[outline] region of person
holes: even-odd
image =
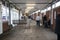
[[[39,14],[40,14],[39,12],[37,16],[36,19],[36,25],[40,27],[40,15]]]
[[[22,14],[21,20],[24,20],[25,18],[24,14]]]
[[[31,16],[28,16],[28,25],[30,29],[31,18]]]
[[[26,13],[26,21],[27,25],[26,23],[26,28],[30,28],[30,24],[31,20],[30,18],[32,17],[27,14],[29,13]]]
[[[51,20],[49,18],[48,23],[48,28],[50,28],[51,24]]]
[[[60,13],[58,13],[56,17],[56,23],[55,32],[57,35],[57,40],[60,40]]]
[[[46,15],[44,15],[43,20],[43,24],[46,29],[48,27],[47,23],[47,19]]]

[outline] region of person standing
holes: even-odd
[[[26,21],[27,25],[26,23],[26,28],[29,28],[30,30],[30,25],[31,19],[29,18],[31,18],[27,12],[26,14]]]
[[[47,19],[46,15],[44,15],[43,20],[43,24],[45,28],[49,27],[47,25]]]
[[[28,26],[30,29],[31,18],[31,16],[28,16]]]
[[[39,28],[40,26],[40,12],[38,12],[38,15],[36,17],[36,24]]]
[[[60,13],[58,13],[56,17],[56,23],[55,32],[57,35],[57,40],[60,40]]]

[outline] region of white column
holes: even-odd
[[[51,24],[53,24],[53,11],[52,9],[51,16]]]
[[[2,4],[0,1],[0,34],[4,33],[3,32],[2,23],[2,11],[1,6],[2,8],[1,4]]]

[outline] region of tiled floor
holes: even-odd
[[[33,24],[30,28],[26,28],[24,27],[18,26],[13,30],[9,33],[0,39],[1,40],[56,40],[57,39],[56,34],[52,32],[48,29],[43,28],[39,27],[37,27],[34,25]]]

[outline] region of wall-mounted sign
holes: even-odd
[[[5,21],[6,21],[6,16],[2,16],[2,20]]]

